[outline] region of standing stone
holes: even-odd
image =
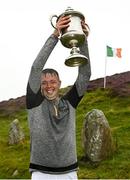
[[[107,157],[112,153],[114,149],[112,137],[110,127],[106,118],[104,114],[101,110],[95,109],[93,109],[93,110],[87,113],[85,119],[82,131],[82,143],[85,153],[85,157],[91,161],[94,162],[99,162]]]
[[[22,143],[23,142],[25,138],[22,128],[21,129],[19,121],[20,120],[16,119],[10,124],[9,135],[9,143],[10,145],[15,144]]]

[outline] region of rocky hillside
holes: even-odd
[[[130,71],[122,73],[118,74],[116,74],[111,76],[107,76],[106,79],[107,79],[106,88],[112,89],[111,90],[112,95],[117,96],[129,96],[130,94]],[[25,108],[27,106],[25,105],[26,97],[24,96],[13,99],[9,99],[8,101],[4,101],[0,102],[0,112],[1,116],[3,114],[9,115],[15,112]],[[97,88],[101,88],[103,89],[104,80],[105,79],[101,78],[99,79],[98,79],[90,81],[88,88],[88,91],[96,90]]]
[[[130,71],[122,73],[119,74],[116,74],[111,76],[107,76],[106,79],[106,87],[108,90],[108,88],[112,90],[111,92],[116,95],[121,96],[129,96],[130,94]],[[89,85],[88,90],[94,90],[98,88],[103,88],[104,86],[104,80],[105,79],[101,78],[99,79],[98,79],[91,81]]]

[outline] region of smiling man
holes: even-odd
[[[46,97],[47,99],[52,100],[57,98],[61,83],[60,78],[59,80],[59,75],[57,71],[53,69],[46,69],[42,71],[41,82],[41,91],[42,95]]]
[[[86,36],[86,40],[82,47],[79,48],[82,54],[88,57],[88,63],[85,64],[79,67],[79,71],[78,76],[76,81],[70,90],[62,97],[59,96],[59,91],[61,83],[58,72],[53,69],[43,69],[46,62],[49,56],[56,45],[59,39],[61,29],[69,26],[70,18],[71,17],[65,16],[60,18],[56,24],[57,29],[53,33],[47,40],[39,53],[32,66],[28,82],[26,100],[28,112],[28,116],[30,131],[31,152],[30,161],[30,171],[32,175],[32,180],[45,180],[49,179],[56,180],[63,180],[77,179],[77,174],[78,166],[76,148],[75,115],[75,110],[86,91],[91,74],[89,56],[87,41],[88,31]],[[83,22],[82,27],[84,28],[84,32],[86,32],[85,26]]]

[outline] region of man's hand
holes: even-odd
[[[86,37],[88,37],[90,29],[88,25],[88,24],[85,23],[85,21],[81,21],[82,28],[84,33],[85,33]]]
[[[61,33],[61,30],[64,28],[68,28],[69,26],[69,24],[71,20],[70,21],[70,16],[61,16],[58,20],[56,24],[56,28],[53,33],[55,36],[59,37]]]

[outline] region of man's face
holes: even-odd
[[[56,99],[57,98],[59,94],[57,93],[59,93],[59,89],[61,84],[61,82],[56,74],[45,73],[47,74],[43,74],[41,77],[41,91],[42,93],[47,99],[52,100]]]

